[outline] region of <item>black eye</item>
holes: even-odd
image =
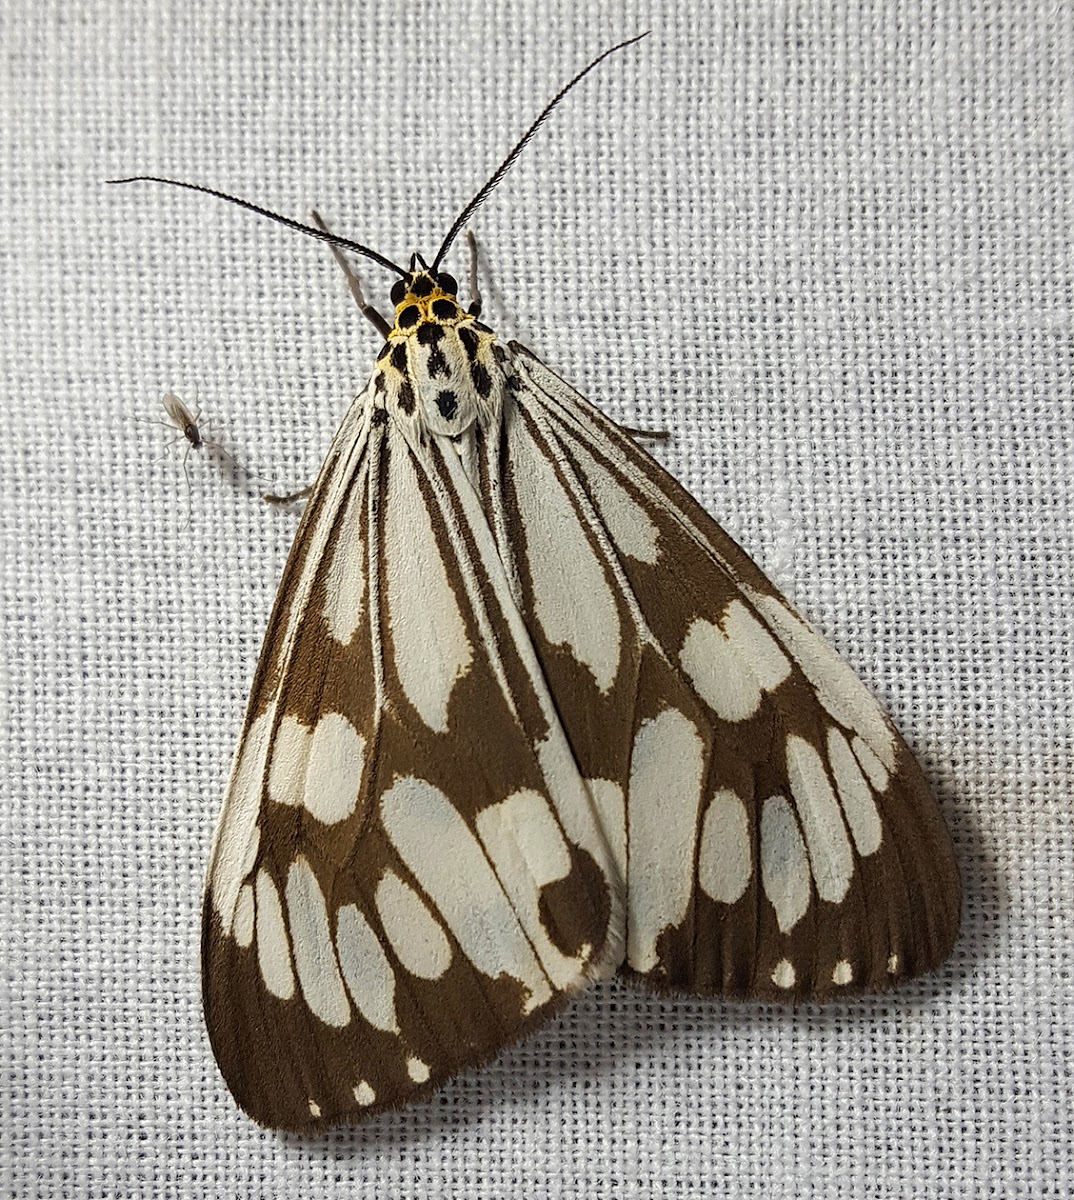
[[[457,294],[458,286],[457,282],[454,277],[447,273],[442,272],[437,275],[437,282],[442,291],[452,295]]]
[[[400,278],[393,286],[390,294],[391,302],[397,306],[402,302],[407,293],[407,285],[406,280]]]

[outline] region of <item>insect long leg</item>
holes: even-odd
[[[387,338],[390,331],[390,325],[377,309],[365,300],[358,277],[342,252],[336,245],[330,242],[329,247],[334,257],[346,276],[349,288],[361,312],[374,326],[383,337]],[[331,232],[317,211],[313,209],[310,214],[313,222],[325,233],[331,236]]]
[[[476,238],[471,230],[467,230],[466,236],[470,254],[469,265],[469,289],[471,300],[468,310],[469,314],[475,317],[479,317],[482,310],[482,298],[479,291],[478,272],[478,251]]]
[[[311,484],[293,493],[280,495],[272,493],[264,493],[261,498],[267,503],[274,506],[285,506],[307,498],[311,494],[314,485]]]
[[[621,426],[624,432],[639,440],[665,441],[670,439],[671,435],[667,430],[654,430],[640,429],[627,426]]]

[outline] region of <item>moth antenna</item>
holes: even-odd
[[[638,42],[649,34],[649,30],[604,51],[569,81],[544,109],[493,174],[465,207],[452,225],[433,262],[431,270],[435,272],[461,229],[499,183],[544,122],[572,88],[609,56]]]
[[[370,248],[358,243],[312,226],[307,225],[242,199],[209,187],[162,177],[144,175],[104,181],[109,184],[125,184],[141,182],[159,183],[206,194],[221,199],[279,223],[289,228],[333,245],[349,249],[374,261],[403,277],[407,274],[405,270]]]

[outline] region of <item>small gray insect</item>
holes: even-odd
[[[151,419],[150,423],[157,424],[164,428],[177,431],[177,436],[167,442],[165,453],[182,438],[187,442],[181,462],[187,489],[188,503],[187,525],[190,521],[189,502],[191,491],[188,462],[190,450],[202,450],[217,454],[227,460],[238,472],[243,470],[232,454],[218,441],[210,435],[213,431],[213,422],[202,422],[200,405],[193,413],[176,394],[169,392],[162,397],[162,404],[168,420]]]

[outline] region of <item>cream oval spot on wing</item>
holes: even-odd
[[[240,889],[236,905],[233,932],[236,943],[243,948],[247,948],[252,944],[254,928],[254,900],[253,889],[250,883],[244,883]]]
[[[321,1114],[320,1106],[311,1098],[308,1103],[310,1113],[315,1119],[320,1118]]]
[[[829,762],[845,817],[858,853],[865,857],[875,853],[881,845],[883,830],[872,790],[843,735],[834,728],[829,730],[827,747]]]
[[[526,556],[532,581],[535,616],[550,645],[568,647],[578,662],[590,669],[599,690],[607,693],[618,673],[621,651],[621,625],[618,609],[602,564],[582,522],[549,458],[532,447],[529,438],[516,426],[510,440],[514,485],[525,532]]]
[[[321,716],[312,734],[305,784],[305,808],[318,820],[325,824],[339,823],[355,812],[361,788],[365,754],[365,740],[351,722],[341,713],[329,712]]]
[[[365,588],[365,547],[361,532],[362,506],[366,496],[363,477],[352,484],[345,511],[334,527],[335,545],[328,574],[324,582],[324,616],[330,634],[336,641],[345,646],[351,642],[360,624],[363,611]]]
[[[258,824],[269,727],[272,718],[270,710],[255,719],[240,742],[228,790],[215,833],[209,873],[213,906],[225,934],[231,931],[239,891],[252,867],[251,844],[256,855]]]
[[[402,965],[410,974],[430,980],[440,978],[451,964],[452,954],[448,939],[422,899],[409,885],[389,870],[384,874],[376,888],[375,901],[384,931]]]
[[[427,1064],[415,1055],[407,1059],[407,1072],[412,1081],[419,1084],[426,1082],[430,1076],[430,1070]]]
[[[285,716],[279,723],[273,748],[268,786],[270,798],[277,803],[291,806],[304,805],[313,817],[325,824],[335,824],[354,814],[360,793],[364,766],[365,740],[351,722],[342,713],[330,712],[322,715],[312,731],[294,716]]]
[[[295,964],[304,999],[311,1011],[325,1024],[334,1027],[343,1027],[350,1021],[351,1011],[335,956],[323,892],[311,867],[302,855],[290,865],[286,887],[287,914]]]
[[[750,595],[756,607],[793,657],[813,687],[822,705],[837,722],[859,734],[891,771],[895,768],[896,744],[894,732],[876,701],[851,669],[823,638],[778,598],[750,590]]]
[[[399,1033],[394,1001],[396,982],[395,973],[379,940],[364,916],[353,903],[341,907],[336,914],[336,950],[341,970],[351,996],[362,1017],[370,1024],[385,1032]]]
[[[616,550],[640,562],[655,564],[659,558],[659,531],[648,515],[610,471],[579,443],[571,442],[571,453],[578,461],[580,473],[587,484],[590,497],[594,502]]]
[[[686,917],[694,884],[694,855],[704,767],[704,744],[693,722],[676,709],[666,709],[658,716],[641,723],[634,741],[628,795],[628,963],[641,974],[652,970],[658,963],[657,941],[665,929],[680,924]]]
[[[275,883],[265,870],[261,869],[257,875],[255,884],[256,902],[256,933],[259,967],[266,989],[281,1000],[288,1000],[294,995],[294,976],[280,899]]]
[[[698,861],[698,882],[705,893],[718,903],[733,904],[746,892],[753,870],[749,819],[745,805],[737,793],[729,789],[720,789],[713,796],[704,814]]]
[[[791,673],[790,661],[773,638],[742,602],[736,599],[727,606],[717,625],[700,618],[694,621],[687,633],[680,655],[680,662],[700,696],[721,719],[733,722],[745,720],[758,712],[764,692],[775,690]]]
[[[473,661],[473,649],[427,505],[410,453],[400,437],[392,443],[388,487],[382,501],[385,511],[384,552],[393,661],[404,692],[424,723],[434,732],[447,733],[449,704],[456,682],[468,672]]]
[[[796,973],[793,965],[787,958],[779,960],[773,969],[771,975],[772,982],[778,987],[785,989],[793,987],[796,981]]]
[[[529,1012],[551,999],[551,988],[509,900],[481,846],[462,815],[437,786],[412,775],[398,779],[381,797],[380,808],[384,829],[402,859],[475,969],[493,980],[504,973],[518,981],[529,992],[524,1011]]]
[[[476,817],[477,832],[501,883],[546,973],[558,989],[565,989],[578,981],[584,964],[579,959],[566,957],[557,947],[543,924],[540,904],[542,888],[567,877],[571,869],[569,851],[547,799],[535,791],[523,789],[499,803],[481,810]]]
[[[887,972],[892,975],[896,974],[900,967],[900,960],[898,955],[893,953],[889,957],[887,963]]]
[[[809,860],[800,830],[789,801],[784,796],[776,795],[767,798],[762,807],[760,830],[760,862],[762,887],[775,912],[780,932],[787,933],[796,925],[808,908],[811,892]]]
[[[376,1097],[376,1093],[369,1083],[363,1079],[353,1088],[353,1094],[356,1101],[360,1106],[367,1107],[375,1102]]]
[[[851,983],[853,979],[853,970],[851,964],[846,960],[839,960],[835,965],[832,975],[832,982],[838,986],[845,986]]]
[[[786,738],[786,757],[789,782],[805,836],[812,873],[818,894],[822,899],[835,903],[843,899],[849,888],[854,868],[854,861],[842,815],[822,758],[813,745],[797,735]]]

